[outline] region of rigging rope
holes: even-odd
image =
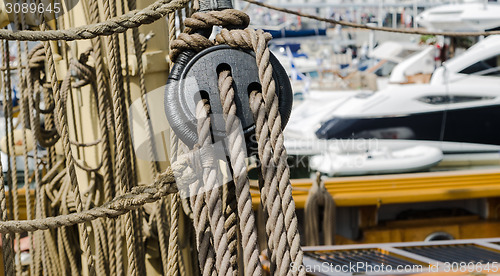
[[[406,29],[386,27],[381,27],[371,26],[345,21],[331,19],[318,16],[275,6],[254,0],[242,0],[249,3],[277,11],[289,14],[298,15],[296,16],[304,17],[327,23],[336,24],[347,27],[357,28],[370,30],[396,33],[407,34],[443,36],[457,37],[476,36],[481,36],[496,35],[500,34],[500,31],[489,31],[467,32],[454,32],[434,31],[430,31],[414,29]]]
[[[116,3],[106,0],[103,6],[107,20],[99,24],[99,7],[95,1],[87,2],[92,25],[56,31],[47,30],[15,32],[0,29],[0,38],[43,41],[59,39],[66,40],[92,38],[92,50],[84,52],[79,59],[67,57],[68,74],[60,85],[56,75],[54,50],[58,47],[47,42],[31,51],[23,68],[21,57],[18,69],[22,80],[24,67],[27,95],[20,93],[32,111],[22,111],[34,132],[37,142],[49,149],[44,176],[35,168],[36,200],[36,215],[23,221],[7,219],[5,194],[0,188],[0,232],[4,238],[4,250],[7,272],[14,272],[11,233],[34,232],[33,274],[79,274],[81,266],[87,264],[90,274],[132,275],[145,274],[145,259],[142,222],[144,204],[157,201],[158,211],[147,214],[156,218],[163,269],[168,275],[181,274],[186,272],[179,244],[179,204],[187,201],[180,199],[173,174],[190,183],[194,183],[190,200],[200,269],[203,275],[236,275],[240,273],[251,275],[262,275],[255,221],[245,160],[245,138],[239,131],[231,72],[225,70],[219,74],[219,87],[229,141],[229,159],[234,181],[221,187],[219,181],[222,172],[204,148],[211,145],[210,103],[205,100],[199,102],[196,109],[199,139],[196,153],[188,153],[172,163],[170,168],[160,174],[157,164],[151,161],[151,172],[155,179],[152,185],[138,185],[126,105],[130,103],[130,88],[124,90],[119,37],[115,34],[156,20],[170,13],[169,22],[175,24],[173,13],[184,14],[191,17],[179,21],[182,32],[172,43],[171,61],[183,50],[201,50],[216,44],[223,44],[255,51],[262,90],[252,91],[251,100],[259,143],[258,155],[262,163],[261,170],[264,180],[261,189],[262,204],[269,218],[265,228],[271,253],[272,273],[279,275],[293,274],[291,264],[301,265],[302,255],[290,183],[277,100],[267,46],[269,36],[260,31],[246,30],[228,30],[248,27],[249,19],[245,13],[233,10],[192,13],[198,6],[197,2],[160,0],[140,11],[134,10],[118,17]],[[67,101],[73,103],[71,88],[78,88],[89,85],[98,111],[100,137],[92,142],[79,142],[70,138]],[[145,98],[146,84],[141,59],[146,47],[137,29],[132,29],[132,36],[136,58],[139,63],[139,84],[143,109],[149,119],[147,103]],[[78,162],[72,151],[72,147],[102,147],[101,160],[94,168]],[[201,29],[209,29],[215,26],[225,27],[214,43],[195,32]],[[75,165],[86,173],[90,180],[90,185],[86,192],[80,192]],[[129,268],[125,271],[122,259],[122,233],[124,229]],[[107,40],[107,65],[102,55],[103,47],[99,35],[111,35]],[[75,246],[79,236],[85,258],[80,264]],[[64,156],[57,156],[54,146],[60,137]],[[238,246],[241,246],[243,267],[238,266]],[[93,55],[94,69],[86,64],[89,55]],[[14,112],[8,111],[5,118],[12,121]],[[157,160],[151,147],[148,152],[152,160]],[[173,135],[173,147],[182,148]],[[48,130],[41,128],[42,113]],[[128,1],[128,9],[135,9],[134,1]],[[38,152],[35,144],[35,163],[38,167]],[[199,169],[202,173],[198,180],[194,169]],[[175,39],[175,26],[172,30],[170,38]],[[150,128],[147,134],[152,142],[153,136]],[[171,220],[162,221],[168,212]],[[299,265],[299,275],[305,274]],[[4,66],[9,73],[8,60]],[[124,77],[128,87],[130,78]],[[45,107],[39,107],[43,99]],[[197,189],[206,189],[201,194]],[[121,12],[126,9],[122,3]],[[92,237],[94,247],[90,247]],[[13,130],[12,122],[8,127]]]

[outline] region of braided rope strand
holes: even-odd
[[[226,121],[226,133],[228,134],[230,159],[233,170],[234,182],[238,208],[238,214],[240,218],[240,230],[242,234],[242,240],[243,250],[246,267],[246,275],[261,275],[262,271],[259,259],[259,252],[257,246],[257,234],[255,222],[255,218],[252,207],[249,182],[247,176],[247,171],[245,161],[246,154],[245,149],[245,140],[240,130],[240,123],[236,114],[236,106],[234,99],[233,79],[230,74],[230,70],[224,70],[219,75],[219,88],[221,100]]]

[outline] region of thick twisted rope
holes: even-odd
[[[111,123],[108,119],[108,115],[110,108],[108,100],[108,87],[107,85],[104,65],[104,61],[102,55],[102,44],[100,38],[95,38],[91,40],[93,49],[92,53],[94,58],[96,77],[100,80],[97,84],[97,106],[98,110],[100,131],[102,136],[103,142],[102,162],[103,174],[104,196],[105,201],[113,200],[114,194],[112,187],[114,186],[113,167],[111,153],[110,129]],[[115,249],[115,252],[121,252],[121,244],[115,240],[115,220],[111,219],[106,220],[108,248]],[[99,7],[97,1],[90,0],[87,1],[90,12],[90,21],[93,23],[99,23]],[[117,262],[121,263],[121,257],[119,262],[112,251],[109,256],[110,273],[113,275],[117,272]]]
[[[266,226],[267,232],[270,238],[268,244],[272,253],[271,259],[277,266],[277,271],[281,276],[291,271],[290,262],[302,264],[302,253],[296,215],[289,180],[289,170],[286,163],[286,152],[283,146],[283,137],[281,131],[281,119],[279,114],[277,97],[275,93],[275,85],[272,76],[272,67],[269,63],[269,51],[266,46],[270,36],[261,32],[257,33],[251,29],[230,31],[223,29],[216,39],[219,44],[225,43],[233,47],[249,48],[256,52],[258,69],[263,89],[262,109],[258,103],[253,110],[257,124],[257,136],[259,140],[259,156],[263,162],[261,169],[265,180],[263,200],[270,218]],[[213,43],[199,34],[190,34],[192,30],[189,24],[184,34],[179,36],[173,45],[171,58],[175,60],[178,51],[190,50],[199,51]],[[305,274],[304,270],[300,269],[300,275]],[[202,28],[198,24],[195,28]]]
[[[226,220],[225,223],[225,227],[227,234],[229,242],[228,246],[230,253],[231,257],[230,261],[233,268],[234,275],[237,275],[239,270],[238,267],[238,249],[239,245],[238,240],[238,219],[237,200],[235,190],[235,186],[234,181],[230,181],[230,182],[223,186],[223,192],[224,212]]]
[[[273,163],[277,165],[276,177],[279,184],[277,188],[282,199],[281,203],[284,215],[285,228],[287,229],[287,240],[290,247],[290,256],[293,263],[298,264],[302,264],[303,253],[300,244],[300,238],[298,230],[298,225],[289,177],[290,173],[287,161],[287,154],[284,145],[284,139],[281,126],[281,117],[279,111],[279,107],[278,98],[275,90],[276,86],[272,76],[273,68],[269,61],[270,53],[266,43],[271,39],[270,35],[250,29],[244,30],[234,30],[232,31],[224,30],[218,35],[216,39],[218,43],[226,43],[234,47],[236,46],[240,47],[249,48],[255,51],[257,63],[262,90],[262,102],[263,100],[266,115],[263,119],[268,120],[269,139],[271,147],[273,151],[272,155]],[[300,269],[299,274],[305,274],[304,270]],[[254,114],[258,114],[256,109]],[[266,151],[270,150],[267,147]]]
[[[7,206],[7,202],[4,191],[3,170],[2,173],[2,179],[0,191],[2,194],[0,200],[1,200],[0,207],[2,211],[2,220],[6,222],[9,218],[7,212],[7,208],[10,207],[11,216],[13,212],[12,207],[12,185],[9,173],[12,170],[10,160],[10,149],[8,135],[7,137],[7,153],[8,157],[7,161],[7,179],[9,190],[9,198],[10,204]],[[14,248],[13,250],[14,235],[10,234],[2,235],[2,245],[5,270],[6,274],[10,276],[15,274],[14,259]],[[11,94],[9,61],[4,58],[3,61],[3,66],[7,68],[6,72],[2,72],[3,90],[3,97],[7,103],[7,93]],[[4,104],[5,122],[5,133],[9,134],[9,125],[8,118],[9,120],[8,104]],[[8,56],[10,56],[8,47],[10,47],[6,41],[1,41],[0,51]]]
[[[141,10],[135,10],[119,16],[111,18],[103,22],[61,30],[27,31],[26,30],[15,32],[4,29],[0,29],[0,39],[13,40],[43,41],[56,40],[64,40],[68,41],[73,40],[91,39],[100,36],[108,36],[112,34],[121,33],[129,29],[137,27],[146,24],[150,24],[162,18],[171,12],[183,8],[190,0],[158,0],[158,1]]]
[[[193,218],[194,228],[196,232],[197,247],[199,252],[198,258],[202,275],[206,276],[213,275],[218,275],[215,265],[215,256],[214,245],[212,244],[213,234],[213,230],[210,225],[209,218],[208,208],[205,202],[205,194],[201,192],[203,179],[199,179],[196,184],[192,184],[191,195],[191,204],[193,212]],[[210,135],[210,127],[209,106],[204,99],[198,102],[196,107],[197,129],[199,137],[206,137]],[[207,163],[209,160],[205,160]]]
[[[199,12],[193,14],[192,17],[186,19],[184,23],[186,25],[186,29],[171,43],[170,60],[175,61],[180,53],[184,51],[189,50],[198,52],[208,47],[213,46],[213,42],[204,36],[193,31],[200,30],[209,29],[215,26],[220,26],[228,28],[244,28],[248,26],[250,20],[247,14],[237,10],[229,9],[230,10],[216,11],[212,11],[203,13]]]
[[[76,173],[74,162],[72,155],[69,139],[69,134],[67,120],[67,115],[64,110],[65,105],[62,101],[62,95],[57,82],[57,78],[51,45],[47,42],[44,42],[44,47],[48,61],[48,69],[51,79],[51,83],[54,94],[54,99],[56,103],[56,111],[57,117],[60,127],[63,148],[66,159],[66,165],[75,197],[76,206],[77,212],[81,212],[83,209]],[[84,225],[80,225],[80,230],[82,234],[84,251],[86,256],[90,276],[95,275],[94,259],[92,258],[88,233],[87,229]]]
[[[179,254],[179,205],[180,199],[178,194],[172,194],[170,197],[169,208],[170,206],[170,219],[171,221],[169,231],[168,249],[164,252],[165,250],[161,248],[166,246],[160,242],[160,247],[162,255],[163,269],[166,270],[168,275],[179,275],[179,267],[182,261],[180,258],[181,254]],[[172,152],[171,157],[171,162],[175,162],[177,160],[178,150],[178,139],[173,131],[170,131],[170,148]],[[165,259],[163,254],[166,254]],[[171,28],[169,32],[170,35]],[[175,25],[174,28],[175,31]]]
[[[181,255],[179,251],[179,208],[180,198],[178,194],[172,194],[170,197],[169,208],[170,206],[170,220],[171,220],[169,232],[168,248],[165,248],[166,244],[160,240],[160,246],[164,271],[166,271],[168,275],[179,275],[179,267],[183,265]],[[169,134],[171,156],[170,161],[174,163],[177,159],[177,156],[179,152],[179,142],[174,132],[170,129]],[[173,12],[168,15],[168,24],[169,44],[176,38],[175,13]],[[170,60],[170,66],[173,64]],[[159,236],[162,235],[163,234],[159,232]],[[163,203],[160,207],[164,207]],[[158,223],[158,227],[160,230],[160,226]]]
[[[268,247],[271,253],[271,273],[275,272],[280,275],[286,274],[288,270],[286,266],[290,261],[288,245],[281,206],[281,198],[277,190],[278,183],[275,177],[275,168],[276,166],[272,160],[270,150],[271,146],[268,138],[269,132],[265,118],[265,109],[261,107],[258,103],[254,98],[262,94],[253,91],[250,96],[251,104],[251,108],[254,114],[254,118],[256,126],[256,135],[258,143],[258,153],[261,164],[261,171],[264,183],[261,188],[261,201],[264,206],[265,214],[267,218],[266,227],[266,232],[268,236]]]
[[[500,31],[493,31],[471,32],[446,32],[430,31],[411,29],[405,29],[386,27],[381,27],[371,26],[345,21],[331,19],[318,16],[295,11],[288,9],[275,6],[254,0],[242,0],[249,3],[270,9],[285,13],[291,14],[316,20],[327,23],[336,24],[347,27],[357,28],[378,31],[397,33],[408,34],[424,35],[445,36],[457,37],[474,36],[482,36],[495,35],[500,34]]]
[[[283,201],[280,193],[278,193],[279,182],[276,176],[276,165],[272,159],[272,154],[270,149],[272,148],[269,138],[269,129],[265,109],[259,110],[250,101],[256,124],[256,134],[258,141],[258,147],[259,157],[262,163],[261,169],[265,184],[261,193],[261,198],[268,215],[268,219],[266,225],[266,231],[269,237],[268,246],[271,252],[271,270],[276,269],[276,273],[280,275],[284,275],[290,271],[290,252],[286,226],[285,227],[284,217],[281,205]],[[237,32],[238,35],[233,36],[224,32],[217,36],[217,42],[222,43],[226,43],[233,47],[242,47],[253,48],[251,37],[241,32]],[[262,84],[266,82],[260,74]]]
[[[234,99],[233,79],[229,70],[224,70],[219,75],[219,88],[222,106],[226,121],[226,134],[228,135],[230,160],[233,171],[235,190],[237,201],[240,230],[242,234],[242,243],[246,275],[261,275],[262,271],[259,256],[256,226],[254,213],[252,207],[249,182],[247,176],[247,171],[245,162],[246,154],[245,150],[246,146],[244,137],[240,129],[240,122],[237,116],[237,108]]]
[[[316,180],[309,191],[305,207],[305,230],[306,244],[309,246],[315,246],[320,245],[320,238],[319,233],[322,232],[324,245],[333,245],[335,241],[335,223],[329,223],[329,220],[335,219],[335,211],[336,211],[334,199],[325,187],[324,183],[321,179],[321,175],[318,171]],[[319,224],[320,218],[320,206],[323,207],[323,229],[320,230]]]
[[[20,115],[22,123],[23,131],[22,135],[23,147],[24,168],[25,172],[29,170],[27,141],[26,130],[28,127],[30,118],[29,117],[29,111],[27,98],[28,98],[27,94],[29,90],[28,90],[26,86],[26,82],[30,82],[30,80],[27,80],[27,73],[30,69],[27,65],[24,70],[20,70],[21,74],[20,73],[19,84],[21,95],[20,100],[21,111]],[[31,202],[30,183],[29,176],[26,172],[24,175],[24,183],[27,219],[30,220],[33,218],[33,214],[32,209]],[[29,246],[29,252],[31,256],[35,255],[33,244],[33,235],[30,231],[28,234]],[[26,16],[23,12],[21,15],[21,29],[26,29]],[[28,54],[28,43],[26,40],[23,44],[25,57],[27,58]],[[18,65],[27,64],[23,62],[22,55],[18,55],[20,56]],[[35,270],[34,262],[32,261],[30,264],[30,270],[33,271]],[[20,52],[20,46],[18,46],[18,51]],[[37,161],[35,156],[35,163]],[[35,166],[35,171],[37,168]]]
[[[220,174],[215,163],[208,166],[203,166],[203,187],[205,194],[205,204],[208,206],[209,220],[213,233],[213,240],[216,251],[216,267],[218,271],[218,275],[233,275],[233,269],[230,262],[230,252],[228,249],[228,242],[226,230],[224,226],[225,220],[222,205],[222,190],[220,180]],[[210,129],[210,119],[207,117],[203,119],[203,124],[200,129],[198,143],[199,147],[209,147],[212,145],[212,141]]]
[[[158,176],[154,184],[134,187],[131,191],[116,197],[113,200],[98,207],[80,212],[41,219],[14,221],[2,221],[0,224],[0,233],[20,233],[22,232],[52,229],[63,226],[69,226],[86,222],[89,222],[98,218],[106,217],[113,218],[119,216],[137,208],[147,203],[153,202],[163,197],[172,193],[177,192],[177,188],[175,184],[174,173],[169,169]]]

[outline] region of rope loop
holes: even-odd
[[[210,29],[214,26],[219,26],[230,29],[240,29],[245,28],[249,25],[250,19],[248,15],[238,10],[230,9],[220,11],[198,12],[193,14],[190,18],[186,18],[184,22],[186,27],[182,33],[171,43],[170,60],[175,62],[181,52],[189,50],[199,52],[214,45],[214,43],[204,36],[195,32],[199,30]]]
[[[221,26],[225,28],[233,29],[240,28],[246,28],[249,24],[250,20],[249,16],[245,13],[241,11],[233,9],[227,9],[220,11],[198,12],[193,14],[190,18],[186,18],[184,22],[185,26],[189,28],[186,32],[191,32],[202,29],[206,29],[211,28],[214,26]]]

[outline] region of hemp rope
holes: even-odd
[[[343,26],[370,30],[387,32],[407,34],[425,35],[444,36],[458,37],[473,36],[482,36],[495,35],[500,34],[500,31],[492,31],[470,32],[447,32],[429,31],[410,29],[405,29],[386,27],[379,27],[371,26],[344,21],[325,18],[319,16],[313,15],[291,10],[290,9],[282,8],[254,0],[242,0],[249,3],[263,7],[281,12],[295,15],[333,24],[337,24]]]
[[[298,230],[298,225],[289,177],[290,173],[287,161],[287,154],[284,145],[284,139],[281,127],[281,118],[278,107],[278,99],[275,89],[275,83],[272,77],[273,68],[269,61],[270,52],[267,46],[267,42],[271,39],[270,35],[266,35],[261,31],[256,31],[252,29],[234,30],[232,31],[224,30],[216,37],[217,43],[227,43],[231,45],[253,49],[256,54],[256,58],[262,90],[262,98],[267,117],[270,137],[270,144],[273,151],[273,158],[274,164],[277,164],[277,174],[279,186],[278,190],[282,200],[281,204],[283,209],[285,226],[287,230],[287,239],[290,246],[290,256],[293,263],[298,264],[302,264],[303,253],[300,244],[300,238]],[[304,269],[299,269],[299,275],[305,274]]]
[[[334,199],[325,187],[324,183],[321,179],[321,175],[318,171],[316,179],[309,191],[304,211],[305,223],[305,241],[308,246],[313,246],[320,245],[320,240],[319,233],[323,232],[323,245],[333,245],[335,242],[335,224],[330,222],[330,220],[334,219],[336,208]],[[318,207],[323,206],[323,220],[322,231],[320,231],[319,226],[320,213]]]
[[[48,61],[49,73],[51,80],[52,88],[54,92],[54,98],[56,105],[56,111],[58,120],[61,130],[62,145],[66,159],[66,166],[71,183],[73,186],[73,191],[75,198],[77,212],[82,212],[82,204],[74,163],[72,156],[72,150],[69,141],[69,136],[67,120],[67,115],[64,111],[64,103],[61,102],[61,96],[59,87],[57,82],[57,78],[51,45],[45,41],[44,46]],[[92,258],[87,228],[83,225],[80,225],[80,230],[83,237],[84,254],[86,254],[89,273],[91,276],[95,275],[94,259]]]
[[[104,63],[102,55],[102,46],[100,38],[95,38],[91,40],[93,52],[92,52],[94,59],[96,73],[96,77],[100,80],[97,84],[97,102],[99,121],[100,131],[103,141],[103,159],[102,157],[103,171],[104,200],[108,201],[112,200],[114,196],[114,192],[112,188],[114,184],[113,170],[113,166],[111,154],[110,127],[113,123],[108,120],[107,114],[109,114],[108,110],[110,110],[108,99],[109,94],[105,74]],[[112,249],[112,247],[117,255],[121,248],[115,238],[115,220],[111,219],[107,219],[106,221],[108,248]],[[86,1],[90,11],[90,21],[93,23],[98,23],[99,19],[99,7],[97,1],[90,0]],[[115,275],[117,271],[117,267],[122,262],[117,262],[117,258],[113,252],[111,252],[109,258],[109,270],[111,275]]]
[[[27,64],[27,62],[23,62],[20,45],[18,42],[18,53],[19,57],[18,64],[19,69],[18,75],[20,76],[18,85],[20,88],[20,119],[22,122],[23,133],[22,131],[23,154],[24,162],[24,170],[29,172],[27,141],[26,130],[29,124],[29,118],[27,98],[26,92],[28,94],[26,83],[30,80],[26,80],[28,71],[30,70],[28,66],[25,66],[23,71],[23,64]],[[31,202],[30,185],[29,175],[25,172],[24,177],[24,184],[26,208],[26,214],[28,221],[33,218]],[[33,234],[28,231],[29,253],[32,257],[32,261],[29,263],[30,271],[34,272],[35,268],[33,261],[35,253],[33,245]],[[21,29],[26,29],[26,15],[21,12]],[[27,59],[28,53],[28,44],[25,40],[23,44],[24,48],[24,53]],[[34,160],[36,165],[38,156],[34,155]],[[35,171],[37,167],[35,164]]]
[[[213,241],[215,249],[216,267],[219,275],[232,275],[233,273],[232,267],[229,261],[231,256],[228,247],[228,241],[225,226],[224,228],[225,220],[222,205],[221,191],[222,192],[220,180],[221,176],[217,167],[216,162],[212,161],[210,162],[202,161],[210,164],[203,167],[203,190],[199,190],[198,192],[204,192],[205,203],[208,207],[209,221],[213,234]],[[207,116],[198,120],[204,123],[198,128],[202,131],[198,131],[198,145],[202,148],[212,146],[212,141],[210,129],[210,119],[208,113]],[[209,104],[208,102],[204,105],[209,109]]]
[[[208,208],[204,201],[205,195],[202,191],[202,183],[203,179],[198,179],[192,186],[190,193],[191,193],[191,204],[193,211],[193,220],[197,243],[199,264],[202,275],[206,276],[213,275],[218,275],[215,265],[215,251],[214,246],[212,243],[213,235],[213,231],[208,220],[209,217]],[[206,102],[206,100],[200,100],[197,104],[196,108],[197,130],[199,137],[207,136],[210,135],[210,127],[209,106]],[[202,160],[207,163],[214,160]]]
[[[17,166],[17,159],[15,155],[14,144],[15,143],[13,134],[14,128],[13,119],[14,115],[13,110],[13,98],[12,100],[11,78],[10,61],[7,61],[6,66],[6,80],[4,94],[5,105],[7,108],[7,112],[5,117],[6,125],[10,131],[6,133],[7,155],[10,161],[9,163],[10,181],[11,185],[9,191],[9,195],[12,200],[11,202],[13,207],[13,220],[19,220],[19,204],[18,189]],[[16,275],[20,275],[21,271],[20,240],[20,234],[15,232],[14,239],[14,250],[16,263],[15,264],[15,271]],[[10,49],[8,42],[6,45],[6,53],[10,58],[9,47]]]
[[[116,185],[122,193],[132,187],[131,171],[129,146],[127,139],[128,132],[126,131],[127,123],[124,117],[126,113],[123,99],[120,95],[123,90],[123,82],[121,70],[120,53],[120,48],[117,35],[114,34],[107,38],[107,52],[111,78],[112,104],[113,104],[115,125],[116,130],[115,134],[116,148],[116,157],[117,169]],[[128,264],[127,274],[132,275],[137,275],[137,264],[135,242],[135,231],[134,231],[132,214],[128,212],[124,215],[125,229],[125,233]],[[110,19],[116,12],[116,6],[108,0],[104,1],[104,12],[106,19]]]
[[[182,266],[182,254],[179,253],[179,238],[178,234],[179,220],[179,203],[180,201],[178,193],[171,195],[169,205],[170,212],[169,213],[171,222],[170,224],[169,233],[168,248],[166,248],[166,242],[160,239],[160,248],[163,268],[167,275],[179,275],[179,266]],[[170,162],[174,162],[177,160],[179,141],[172,129],[170,129],[169,136],[171,155]],[[175,13],[170,13],[168,16],[168,24],[169,46],[176,36]],[[162,202],[159,207],[164,207],[164,203]],[[160,224],[158,224],[158,231],[160,231]],[[169,64],[170,68],[172,64],[170,60]],[[164,235],[158,233],[159,237]]]
[[[225,218],[225,227],[229,243],[228,247],[230,252],[231,257],[230,262],[233,269],[233,275],[237,275],[239,271],[238,262],[238,249],[239,245],[238,238],[238,219],[237,200],[235,190],[235,186],[234,181],[230,181],[230,182],[222,186],[223,190],[223,201],[224,205],[223,207]],[[243,267],[240,269],[243,270]]]
[[[19,101],[20,110],[19,119],[24,123],[22,101],[24,87],[23,80],[21,45],[20,41],[16,41],[17,55],[18,68],[17,69],[18,80],[17,85],[19,91],[19,95],[20,103]],[[21,238],[20,234],[16,233],[15,238],[16,242],[15,246],[16,250],[16,275],[22,275],[21,252]],[[24,166],[25,170],[28,170],[27,161],[27,150],[26,142],[25,138],[26,134],[24,129],[22,129],[23,154],[24,160]],[[18,186],[16,183],[15,188],[15,194],[14,209],[15,207],[14,218],[15,220],[19,219],[19,208],[18,197],[19,195]],[[21,27],[19,23],[20,18],[19,14],[14,14],[14,27],[17,31]],[[25,189],[28,185],[28,178],[27,174],[24,174],[24,182],[25,194],[29,194],[29,189]],[[11,147],[13,153],[14,151],[14,137],[12,137],[11,142]],[[14,173],[17,182],[17,166],[14,166]],[[13,134],[13,130],[18,127],[14,126],[11,129],[11,135]],[[13,102],[9,103],[9,108],[12,109]],[[14,160],[17,158],[14,154]],[[12,116],[11,118],[11,126],[12,124]],[[8,75],[11,72],[7,71]],[[29,205],[28,201],[26,205]],[[31,241],[29,237],[27,238]],[[28,206],[25,207],[28,209]]]
[[[5,270],[6,274],[10,276],[15,274],[14,262],[14,250],[13,246],[14,238],[12,234],[7,234],[2,236],[2,250],[4,257],[4,262]],[[10,213],[12,216],[12,200],[9,200],[11,204],[8,204],[5,195],[3,170],[1,171],[2,177],[1,176],[2,184],[0,189],[1,195],[0,194],[1,200],[2,220],[6,221],[9,219],[7,211],[7,205],[9,205],[10,209]],[[7,72],[2,72],[3,93],[4,99],[8,100],[6,96],[6,91],[10,91],[10,85],[9,81],[10,75],[9,62],[3,57],[3,66],[7,68]],[[10,148],[8,145],[7,149],[8,159],[7,158],[8,172],[7,179],[9,190],[8,194],[10,199],[12,199],[12,186],[11,181],[9,175],[11,169],[10,158]],[[9,133],[8,128],[8,120],[9,112],[8,114],[7,104],[4,105],[5,121],[5,128],[6,134]],[[5,47],[5,41],[2,40],[0,43],[1,47],[0,51],[3,53],[8,53],[8,43]],[[7,146],[9,143],[9,139],[7,139]]]
[[[132,188],[130,192],[125,193],[116,197],[111,201],[100,206],[77,213],[62,215],[40,219],[13,221],[4,221],[0,222],[0,233],[19,233],[24,232],[50,229],[54,229],[58,227],[84,223],[103,217],[116,217],[141,206],[146,203],[153,202],[171,193],[177,192],[173,171],[169,168],[164,172],[158,175],[154,184],[148,185],[143,185]],[[183,165],[174,164],[173,170],[178,171],[181,175],[183,172],[179,168]]]
[[[159,170],[157,162],[158,159],[155,153],[154,147],[155,143],[154,134],[152,128],[150,116],[148,109],[146,83],[142,56],[146,49],[147,43],[147,39],[143,42],[141,41],[138,28],[132,28],[132,37],[134,44],[134,50],[138,66],[140,98],[144,114],[146,115],[146,138],[150,145],[147,148],[151,173],[154,178]],[[142,231],[143,230],[139,228],[136,232],[139,236],[137,240],[138,243],[136,247],[139,249],[140,256],[137,260],[139,261],[139,274],[145,274],[145,264],[143,263],[145,252],[140,249],[144,248],[139,244]],[[136,2],[132,0],[127,0],[128,8],[132,10],[136,8]],[[139,215],[139,223],[135,223],[133,224],[139,226],[142,221]],[[163,205],[163,200],[160,200],[158,204]],[[160,206],[159,210],[163,209],[163,206]],[[124,45],[128,44],[126,39]],[[128,62],[128,55],[126,58],[126,62]],[[134,149],[130,146],[132,153]],[[130,92],[130,85],[128,90]],[[128,85],[130,80],[127,81]],[[127,78],[128,76],[128,70],[127,72]],[[135,160],[132,157],[131,160]]]
[[[269,36],[265,37],[263,33],[258,36],[249,30],[229,33],[226,29],[217,36],[217,43],[226,43],[234,47],[242,47],[254,49],[256,52],[260,78],[264,89],[264,95],[270,99],[263,100],[262,105],[266,107],[266,113],[270,114],[270,123],[267,129],[257,129],[258,136],[264,131],[264,140],[260,140],[259,155],[264,160],[262,170],[266,180],[266,185],[270,185],[270,197],[263,195],[263,202],[269,208],[270,218],[266,228],[270,238],[268,244],[273,254],[272,261],[276,263],[281,274],[286,274],[290,269],[290,261],[297,263],[302,263],[302,254],[295,211],[289,180],[289,173],[286,161],[286,152],[283,147],[280,118],[278,111],[278,104],[274,89],[274,83],[272,79],[272,69],[269,65],[269,53],[266,46]],[[171,60],[175,59],[178,52],[188,49],[198,51],[212,44],[207,38],[197,34],[188,35],[192,30],[188,28],[181,34],[172,46]],[[266,114],[262,113],[260,119],[266,122],[261,127],[267,126]],[[278,170],[278,179],[274,176],[274,170]],[[273,234],[274,230],[273,225],[278,229],[277,234]],[[300,268],[299,272],[302,276],[306,272]],[[274,151],[274,156],[270,151],[271,147]],[[268,145],[267,150],[262,145]],[[269,171],[264,167],[272,168]],[[283,208],[285,216],[281,213]],[[268,138],[272,139],[270,144]],[[289,244],[292,246],[290,251]],[[225,15],[224,11],[220,13]]]
[[[230,160],[233,170],[235,193],[237,200],[240,230],[242,234],[242,243],[245,265],[245,271],[246,275],[262,275],[262,268],[259,260],[259,256],[256,225],[255,220],[250,192],[250,188],[245,161],[246,154],[245,150],[246,146],[244,137],[241,132],[240,122],[237,117],[237,108],[234,99],[233,79],[229,70],[225,70],[219,73],[219,88],[221,101],[226,122],[226,133],[228,136]]]
[[[137,27],[146,24],[150,24],[162,18],[170,12],[183,8],[189,0],[159,0],[141,10],[134,10],[122,15],[111,18],[103,22],[61,30],[53,30],[31,31],[24,30],[15,32],[4,29],[0,29],[0,39],[13,40],[43,41],[56,40],[67,40],[65,41],[76,40],[91,39],[100,36],[108,36],[112,34],[121,33],[129,29]]]
[[[268,236],[268,247],[271,253],[270,263],[271,273],[274,273],[274,269],[280,275],[286,274],[288,270],[286,265],[290,262],[288,243],[286,237],[283,214],[281,208],[281,199],[277,189],[278,184],[275,177],[275,165],[271,158],[270,150],[265,150],[272,148],[269,144],[268,133],[267,120],[265,120],[265,111],[262,104],[254,99],[262,94],[254,90],[250,95],[250,101],[256,127],[256,135],[258,142],[258,153],[261,164],[261,172],[264,183],[261,187],[261,201],[264,206],[264,213],[267,218],[266,225],[266,232]]]

